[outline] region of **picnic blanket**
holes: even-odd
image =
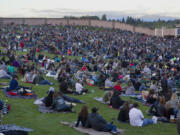
[[[34,101],[34,104],[37,105],[42,105],[43,103],[43,101],[44,97],[42,98],[40,98]]]
[[[45,75],[48,77],[55,77],[56,75],[56,73],[50,72],[49,72]]]
[[[38,104],[38,108],[39,112],[44,113],[67,113],[69,112],[61,111],[57,111],[53,109],[50,108],[52,107],[47,107],[43,104],[39,105]]]
[[[42,105],[38,105],[38,108],[39,112],[44,113],[59,113],[59,112],[52,109],[50,108],[52,107],[46,107],[43,103]]]
[[[44,99],[44,97],[39,99],[38,99],[34,101],[34,104],[39,106],[38,107],[39,112],[44,113],[56,113],[58,112],[54,110],[49,107],[46,107],[43,102],[42,100]]]
[[[91,128],[86,128],[79,126],[80,127],[76,127],[75,128],[74,123],[64,122],[60,122],[60,124],[68,126],[75,129],[76,130],[82,133],[84,133],[90,135],[112,135],[112,133],[108,132],[97,131]],[[122,134],[125,132],[123,131],[125,130],[117,129],[119,133],[117,134]]]
[[[28,132],[32,132],[33,130],[34,129],[19,127],[21,126],[11,125],[0,125],[0,132],[4,134],[5,135],[28,135]]]
[[[10,84],[7,82],[1,82],[0,85],[7,86]]]
[[[5,82],[1,82],[0,85],[0,89],[4,89],[4,88],[8,87],[9,83]]]
[[[95,97],[94,100],[95,100],[103,104],[109,105],[108,106],[109,108],[117,110],[121,110],[119,109],[113,108],[112,106],[104,102],[102,97]]]
[[[150,107],[152,105],[147,103],[146,102],[146,101],[141,98],[133,97],[130,98],[133,99],[141,103],[146,106]]]
[[[142,103],[143,105],[147,106],[151,106],[151,104],[147,104],[146,101],[146,100],[148,93],[147,91],[142,91],[142,93],[140,94],[136,93],[138,94],[121,94],[121,96],[130,97],[132,99]]]
[[[140,94],[136,93],[138,94],[134,93],[136,94],[122,94],[119,96],[130,97],[140,97],[142,95]]]
[[[95,100],[103,104],[106,104],[106,102],[104,102],[102,97],[94,97],[94,101]]]
[[[29,95],[29,96],[17,94],[18,95],[11,95],[8,93],[6,88],[4,88],[3,90],[3,94],[4,93],[6,97],[12,98],[16,98],[29,99],[36,99],[37,97],[37,95],[33,92],[35,91],[32,91],[33,95]]]

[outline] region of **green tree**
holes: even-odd
[[[123,16],[122,21],[122,23],[125,23],[125,20]]]
[[[102,20],[106,21],[107,19],[106,14],[103,14],[101,20]]]

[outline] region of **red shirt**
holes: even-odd
[[[118,91],[121,91],[122,90],[121,86],[117,84],[118,85],[114,85],[114,89]]]
[[[23,48],[24,48],[24,43],[22,42],[20,42],[20,47]]]
[[[85,67],[84,65],[81,70],[84,71],[88,70],[87,69],[86,65]]]
[[[68,53],[69,56],[71,54],[71,50],[69,48]]]
[[[37,47],[36,52],[39,52],[39,48],[38,49]]]

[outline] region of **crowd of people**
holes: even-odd
[[[1,63],[0,68],[0,78],[5,79],[11,79],[8,91],[24,91],[31,88],[27,88],[23,86],[19,86],[17,80],[18,76],[22,76],[22,81],[37,85],[47,85],[54,86],[52,82],[44,78],[44,75],[53,77],[59,84],[59,88],[58,92],[48,93],[49,99],[45,104],[54,107],[58,111],[72,111],[72,105],[68,105],[64,102],[64,98],[63,94],[70,94],[81,95],[90,92],[84,85],[96,86],[105,91],[103,101],[116,109],[120,110],[118,117],[118,121],[129,123],[133,126],[144,126],[150,124],[154,124],[158,121],[167,122],[176,117],[179,121],[179,97],[178,89],[180,86],[180,59],[179,50],[180,38],[167,38],[148,36],[143,34],[126,31],[110,29],[101,29],[89,27],[73,26],[64,26],[42,25],[38,26],[20,25],[3,25],[0,30]],[[116,127],[112,124],[107,123],[98,113],[98,108],[94,107],[89,115],[86,105],[79,114],[77,126],[81,120],[83,127],[91,127],[96,130],[117,132]],[[149,106],[148,115],[153,115],[152,120],[144,118],[142,111],[138,107],[138,103],[132,103],[122,99],[122,95],[129,96],[139,94],[141,99],[145,101]],[[146,98],[142,96],[143,90],[147,92]],[[61,106],[65,107],[62,110]],[[52,55],[48,55],[50,52]]]

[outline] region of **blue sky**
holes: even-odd
[[[132,16],[138,18],[180,18],[180,0],[0,0],[0,17],[60,17],[72,15],[73,16],[92,15],[96,15],[100,16],[105,13],[105,15],[106,13],[108,18],[120,18],[124,16]]]

